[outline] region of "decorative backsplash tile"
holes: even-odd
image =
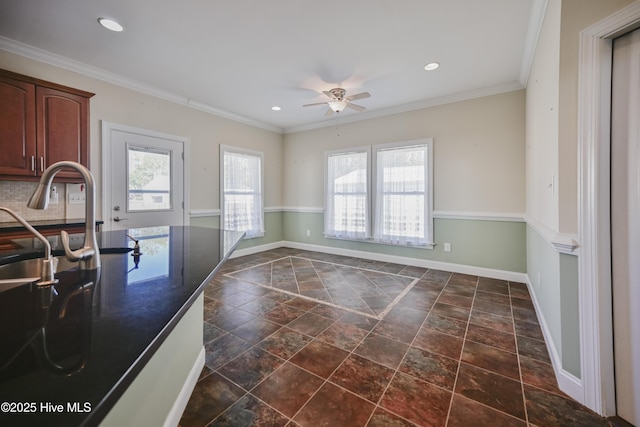
[[[27,203],[37,186],[38,182],[8,181],[0,180],[0,205],[11,209],[16,212],[28,221],[38,220],[61,219],[65,218],[65,201],[66,199],[65,184],[61,183],[54,183],[58,192],[58,199],[59,201],[57,205],[50,204],[48,208],[44,210],[40,210],[27,208]],[[0,222],[16,222],[11,216],[3,212],[0,212]]]

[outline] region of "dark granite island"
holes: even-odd
[[[100,248],[105,248],[99,277],[94,273],[81,272],[75,268],[57,273],[56,295],[30,285],[13,288],[0,293],[0,426],[157,425],[177,422],[204,363],[204,349],[202,344],[203,288],[241,240],[242,233],[188,226],[131,229],[126,231],[139,241],[142,254],[139,258],[113,248],[133,248],[133,242],[121,231],[99,233]]]

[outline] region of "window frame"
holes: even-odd
[[[325,205],[324,212],[325,219],[324,226],[324,236],[327,238],[380,244],[421,249],[433,249],[435,245],[434,241],[433,212],[434,189],[433,144],[433,137],[420,139],[345,148],[325,151],[324,162],[324,201]],[[419,245],[397,243],[375,239],[375,228],[376,224],[375,209],[378,198],[377,178],[378,152],[382,150],[388,150],[396,148],[408,148],[414,146],[426,146],[426,163],[425,202],[425,228],[428,232],[427,243]],[[367,220],[366,238],[356,238],[334,235],[327,233],[327,210],[329,193],[328,192],[328,164],[330,155],[345,154],[357,152],[367,152]]]
[[[260,198],[260,210],[259,214],[260,220],[260,230],[245,230],[245,239],[259,238],[264,236],[265,232],[265,225],[264,214],[265,210],[264,203],[264,153],[259,151],[224,145],[220,144],[219,169],[220,223],[220,228],[224,228],[225,220],[225,195],[229,193],[225,192],[224,167],[225,153],[232,153],[240,155],[258,157],[260,162],[260,187],[259,192]]]

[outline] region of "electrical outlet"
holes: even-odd
[[[51,188],[49,198],[49,204],[52,205],[57,205],[59,200],[57,188],[54,184]]]
[[[309,237],[311,236],[311,232],[310,229],[307,229],[306,232],[306,236]]]
[[[85,198],[85,193],[69,193],[69,204],[81,204],[85,203],[86,197]]]
[[[447,252],[451,252],[451,243],[444,243],[444,251]]]

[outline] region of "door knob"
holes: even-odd
[[[128,219],[126,218],[121,218],[118,216],[116,216],[112,219],[116,222],[118,222],[123,221]]]

